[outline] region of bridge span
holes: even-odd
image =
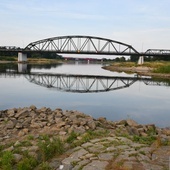
[[[55,37],[44,39],[38,41],[32,42],[25,47],[26,48],[12,47],[0,47],[0,51],[9,52],[18,52],[18,57],[19,61],[23,61],[27,60],[27,53],[36,53],[34,52],[43,53],[55,53],[53,52],[60,54],[60,53],[71,54],[80,54],[107,55],[111,55],[132,56],[134,55],[139,56],[165,56],[170,57],[170,50],[162,49],[149,49],[145,52],[139,52],[132,47],[131,45],[117,41],[105,38],[91,36],[73,35],[71,36],[63,36]]]

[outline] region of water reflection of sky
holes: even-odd
[[[30,70],[32,71],[30,72],[41,72],[45,73],[43,72],[50,73],[59,73],[70,74],[74,74],[91,75],[97,75],[114,76],[123,76],[128,75],[123,72],[117,73],[119,72],[113,72],[102,69],[100,68],[104,65],[100,64],[65,64],[63,65],[58,65],[58,67],[49,69],[42,69],[40,70],[35,68]],[[130,74],[127,76],[134,76],[134,74]],[[74,65],[74,67],[72,66]]]
[[[16,107],[23,107],[32,105],[36,105],[38,108],[43,107],[49,107],[53,109],[60,107],[64,110],[78,110],[91,115],[96,118],[101,117],[105,117],[110,120],[114,121],[129,118],[133,119],[142,124],[155,123],[156,125],[161,127],[170,126],[170,98],[169,100],[170,92],[170,87],[147,86],[142,82],[137,82],[132,85],[128,88],[108,92],[96,93],[76,93],[56,91],[54,90],[39,86],[30,82],[22,76],[15,78],[4,78],[0,77],[0,110]],[[125,76],[125,73],[117,73],[108,71],[101,69],[101,65],[63,65],[58,67],[50,69],[31,69],[31,72],[42,72],[59,73],[82,74],[87,74],[117,76]]]

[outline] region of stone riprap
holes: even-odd
[[[3,164],[5,152],[11,153],[12,157],[12,164],[10,166],[15,169],[18,165],[18,168],[27,158],[34,158],[36,163],[34,164],[30,164],[28,169],[42,169],[45,167],[49,169],[61,170],[101,170],[105,169],[132,170],[169,170],[170,158],[170,128],[157,128],[154,124],[144,125],[139,124],[130,119],[113,122],[101,117],[97,119],[78,111],[64,111],[60,108],[53,110],[45,107],[38,109],[34,106],[22,108],[16,108],[0,111],[0,170],[7,165]],[[56,146],[57,141],[58,137],[62,143],[63,151],[59,154],[60,150],[54,149],[50,150],[50,147]],[[48,141],[48,145],[45,149],[45,145]]]

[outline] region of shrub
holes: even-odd
[[[62,142],[60,138],[51,138],[50,140],[50,138],[46,136],[44,139],[46,140],[39,140],[38,144],[41,158],[44,162],[45,161],[51,158],[55,155],[57,154],[58,155],[62,154],[64,151],[64,143]]]
[[[170,73],[170,65],[163,65],[165,66],[161,66],[154,70],[155,73]]]
[[[140,136],[134,135],[133,137],[133,141],[136,142],[138,142],[142,144],[149,144],[149,145],[153,143],[156,139],[156,137],[154,136],[149,136],[143,137],[145,136]]]
[[[77,139],[78,134],[73,131],[72,131],[69,136],[66,140],[66,142],[71,143]]]
[[[17,166],[17,170],[28,170],[32,169],[37,166],[37,162],[35,158],[34,160],[34,158],[29,156],[30,157],[25,158],[21,161],[19,162]]]
[[[14,162],[14,157],[12,153],[13,152],[7,151],[6,151],[2,153],[1,162],[0,163],[2,167],[3,170],[12,170],[13,160]]]

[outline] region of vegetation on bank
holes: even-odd
[[[154,70],[155,73],[166,73],[166,74],[170,73],[170,64],[166,64],[168,65],[161,66]]]
[[[50,159],[66,155],[66,151],[71,148],[76,148],[74,147],[80,146],[84,143],[88,142],[93,139],[98,139],[104,137],[110,136],[110,132],[107,130],[99,130],[95,131],[89,130],[83,134],[81,134],[74,132],[74,131],[69,134],[66,139],[62,140],[61,138],[47,134],[43,134],[38,136],[38,137],[34,135],[28,135],[24,140],[12,142],[10,144],[4,145],[0,145],[0,169],[7,170],[17,169],[18,170],[29,170],[33,169],[42,170],[52,170],[49,165],[48,162]],[[147,132],[148,136],[144,137],[145,136],[132,135],[126,134],[121,132],[121,129],[117,129],[117,136],[121,137],[119,136],[125,137],[135,142],[142,144],[149,145],[149,146],[156,142],[156,147],[165,146],[169,145],[170,143],[165,142],[156,137],[156,129],[152,129]],[[122,145],[122,143],[119,143],[115,141],[116,142],[110,142],[112,143],[106,145],[106,147],[117,146]],[[31,154],[30,149],[28,149],[32,147],[37,150],[37,156]]]
[[[144,62],[144,64],[140,65],[139,65],[135,62],[114,62],[110,63],[110,68],[113,68],[114,71],[114,68],[126,67],[126,68],[130,67],[128,68],[137,67],[147,67],[152,69],[153,71],[151,72],[158,73],[164,73],[169,74],[170,72],[170,62],[168,61],[155,61],[151,62]]]
[[[12,61],[10,62],[17,61],[18,60],[16,56],[4,57],[6,56],[0,56],[0,61]]]

